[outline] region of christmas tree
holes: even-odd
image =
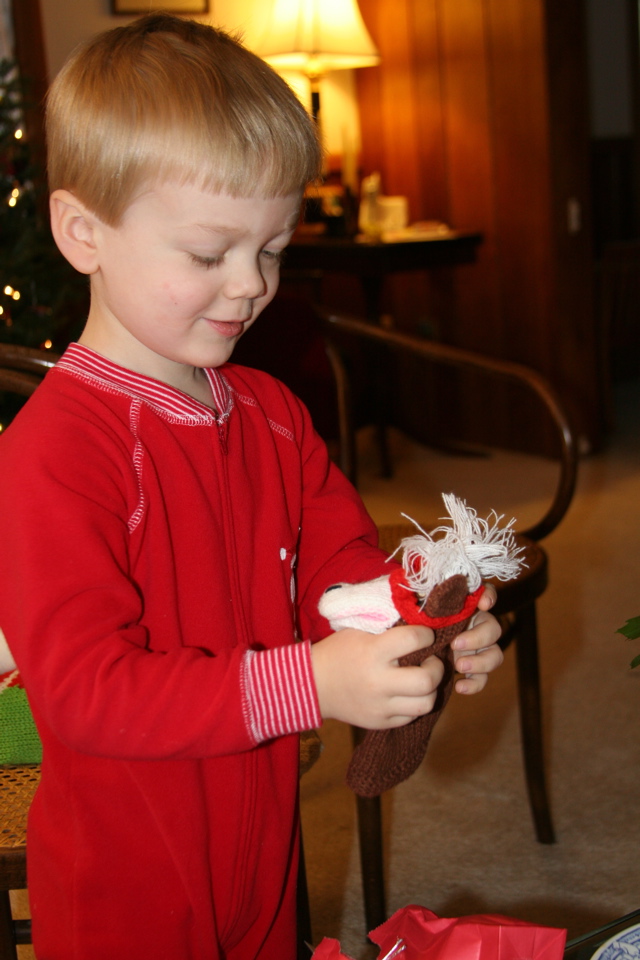
[[[27,89],[13,62],[3,59],[0,63],[0,341],[60,351],[78,335],[88,304],[88,284],[86,278],[76,273],[58,251],[50,232],[44,170],[40,169],[24,131],[23,118],[27,100]]]

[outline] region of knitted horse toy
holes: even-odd
[[[429,535],[416,524],[419,534],[403,540],[395,552],[402,551],[402,568],[397,568],[389,575],[355,585],[341,584],[330,587],[321,598],[318,610],[329,622],[334,631],[350,627],[376,634],[400,623],[428,625],[434,630],[435,640],[432,646],[401,658],[400,665],[418,665],[433,654],[442,660],[445,670],[434,710],[402,727],[386,730],[369,730],[354,751],[347,773],[347,783],[356,794],[365,797],[376,796],[408,778],[422,762],[433,729],[452,692],[455,673],[451,642],[467,627],[483,591],[482,579],[492,577],[505,581],[516,577],[523,564],[513,533],[514,518],[501,529],[500,518],[493,511],[488,520],[478,518],[477,513],[452,494],[442,494],[452,525],[438,527]]]

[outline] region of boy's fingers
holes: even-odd
[[[444,675],[444,665],[438,657],[429,657],[419,666],[402,667],[400,671],[394,671],[394,685],[398,695],[410,697],[424,697],[435,693]]]
[[[404,656],[415,652],[425,647],[433,645],[434,639],[434,633],[429,627],[406,625],[401,625],[387,630],[384,634],[378,635],[385,655],[390,661],[397,660]]]
[[[455,666],[457,671],[461,673],[471,675],[486,674],[496,669],[503,661],[504,657],[502,651],[498,645],[494,644],[486,649],[473,653],[461,654],[455,656]]]
[[[402,703],[394,704],[395,713],[387,719],[385,726],[388,728],[403,726],[419,717],[429,714],[433,710],[435,703],[435,694],[423,701],[410,700],[405,706]]]
[[[455,689],[458,694],[474,694],[483,690],[487,683],[488,679],[488,674],[483,674],[479,675],[471,675],[463,677],[455,682]]]
[[[497,599],[497,591],[493,584],[485,584],[485,589],[479,600],[478,607],[481,610],[485,611],[489,610],[494,606]]]
[[[493,615],[485,612],[478,612],[474,617],[470,626],[456,637],[452,644],[453,651],[466,651],[471,654],[491,646],[499,640],[502,631],[500,624]]]
[[[443,667],[438,659],[434,658],[434,669],[427,673],[421,668],[403,668],[397,672],[403,675],[403,681],[409,680],[409,675],[413,673],[414,677],[404,687],[402,692],[398,691],[389,701],[389,714],[387,721],[390,726],[398,726],[402,724],[431,712],[435,705],[439,684],[442,678]]]

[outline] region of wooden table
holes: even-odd
[[[287,249],[283,270],[283,279],[304,275],[319,278],[326,273],[343,273],[358,277],[364,292],[367,318],[377,322],[380,318],[382,289],[387,276],[394,273],[448,267],[475,262],[477,250],[483,239],[480,232],[452,231],[427,233],[419,239],[383,241],[368,240],[360,237],[346,238],[301,233],[295,236]]]
[[[321,281],[325,274],[346,274],[358,278],[363,291],[366,317],[371,323],[380,323],[382,315],[382,296],[385,280],[391,274],[451,267],[474,262],[483,237],[479,232],[442,229],[423,233],[410,239],[374,240],[362,236],[350,237],[336,237],[313,233],[305,234],[303,229],[292,240],[286,251],[281,279],[294,281],[302,279],[314,283],[313,300],[322,303]],[[386,399],[384,378],[378,378],[378,388],[372,394],[373,419],[377,426],[378,444],[383,476],[391,477],[392,469],[386,434]]]

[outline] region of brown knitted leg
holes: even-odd
[[[436,630],[434,645],[400,659],[400,665],[418,665],[430,656],[437,655],[443,661],[445,670],[434,708],[431,712],[401,727],[388,730],[369,730],[354,751],[347,772],[347,785],[361,797],[374,797],[407,779],[417,768],[423,760],[432,730],[448,700],[453,688],[455,672],[450,642],[467,627],[467,620]],[[468,594],[466,577],[456,575],[436,586],[430,594],[425,607],[426,613],[432,617],[450,616],[461,610]]]

